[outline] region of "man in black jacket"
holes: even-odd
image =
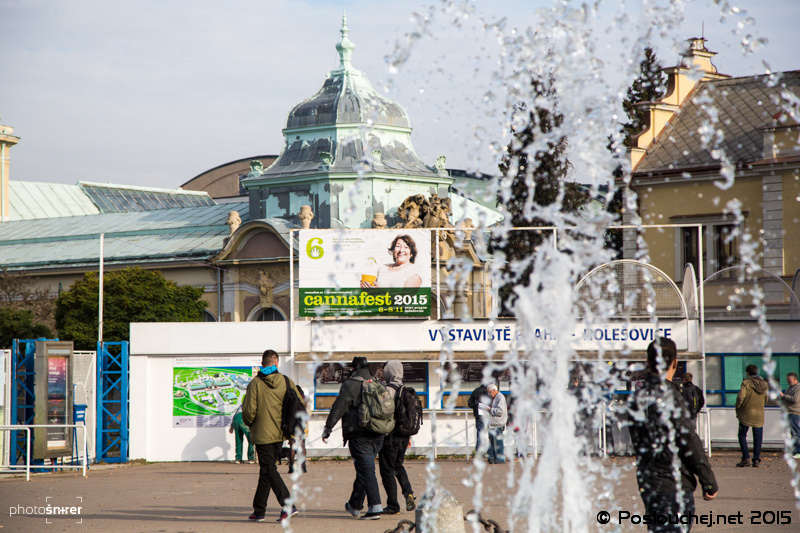
[[[362,381],[353,378],[373,379],[365,357],[354,357],[351,366],[353,371],[350,377],[343,384],[327,418],[321,439],[326,442],[337,423],[341,418],[344,444],[348,445],[356,472],[356,476],[350,498],[345,507],[350,514],[361,519],[379,519],[383,511],[378,483],[375,471],[375,460],[383,445],[384,436],[361,427],[358,422],[358,412],[362,399]],[[365,496],[368,504],[367,512],[361,516]]]
[[[711,500],[716,497],[718,486],[701,442],[689,418],[687,406],[679,388],[671,380],[677,370],[677,351],[675,343],[671,339],[659,338],[648,346],[648,368],[642,385],[636,391],[632,407],[630,432],[637,458],[637,481],[646,512],[651,518],[648,524],[648,531],[660,532],[673,531],[690,531],[692,522],[679,519],[694,513],[695,507],[693,494],[699,478],[705,500]],[[678,472],[674,471],[674,462],[678,463]]]
[[[702,390],[697,386],[693,384],[693,375],[687,371],[683,377],[683,383],[682,394],[688,406],[690,419],[695,423],[697,416],[704,406],[704,398]]]
[[[468,407],[472,409],[475,420],[476,436],[476,455],[487,450],[487,433],[485,429],[485,424],[484,415],[479,410],[478,406],[482,403],[487,404],[490,398],[487,389],[488,384],[482,384],[473,391],[468,400]]]

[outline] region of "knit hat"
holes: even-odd
[[[350,365],[355,371],[368,366],[368,362],[366,357],[355,356],[350,364]]]

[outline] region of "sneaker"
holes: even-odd
[[[752,464],[753,467],[759,467],[761,462],[761,460],[759,459],[753,459]]]
[[[254,511],[248,518],[249,520],[259,522],[265,522],[265,515],[261,515],[257,514]]]
[[[415,510],[416,506],[415,502],[415,498],[413,494],[408,494],[406,497],[406,507],[407,511],[411,511]]]
[[[242,461],[237,459],[237,460],[234,461],[234,464],[241,464]]]
[[[250,464],[255,464],[255,460],[248,460],[247,463]]]
[[[389,508],[382,510],[382,514],[387,515],[396,515],[400,514],[400,509],[387,509]]]
[[[795,459],[800,459],[800,453],[796,453],[798,454],[794,454],[793,457]]]
[[[376,520],[381,518],[382,512],[368,512],[359,518],[362,520]]]
[[[299,512],[296,507],[297,506],[292,505],[291,513],[287,513],[286,511],[282,511],[279,518],[275,522],[281,523],[287,520],[291,517],[293,517],[299,514]]]
[[[348,513],[355,517],[359,517],[360,513],[360,510],[356,510],[351,507],[348,501],[345,504],[345,508]]]
[[[751,463],[749,459],[742,459],[742,461],[736,464],[736,467],[742,467],[751,466]]]

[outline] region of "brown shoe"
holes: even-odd
[[[753,459],[752,463],[752,467],[759,467],[761,462],[761,460],[759,459]]]
[[[751,463],[749,459],[741,459],[743,460],[736,464],[736,467],[744,467],[751,466]]]

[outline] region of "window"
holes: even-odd
[[[344,381],[349,378],[352,370],[346,362],[340,363],[325,363],[318,366],[315,377],[314,410],[330,410]],[[422,362],[402,362],[403,368],[403,382],[405,386],[413,387],[419,396],[424,409],[428,409],[428,363]],[[382,370],[387,361],[369,363],[371,374],[378,379],[383,380]]]
[[[706,381],[706,405],[712,407],[734,407],[739,390],[746,373],[745,368],[750,364],[755,364],[759,369],[759,374],[763,377],[767,377],[762,368],[764,362],[761,354],[707,354],[706,361],[707,376]],[[800,373],[800,354],[773,354],[772,360],[775,364],[775,378],[780,384],[781,390],[785,390],[788,386],[786,375],[790,372]],[[766,405],[771,406],[778,405],[769,401]],[[696,385],[702,386],[699,376]]]
[[[713,234],[714,259],[715,263],[711,266],[714,272],[740,263],[739,254],[739,238],[735,230],[735,225],[731,224],[720,224],[712,226]]]
[[[251,319],[251,321],[284,321],[286,320],[283,316],[277,309],[273,308],[267,309],[262,309],[255,314]]]
[[[698,237],[698,227],[683,227],[678,229],[678,241],[676,245],[676,253],[681,259],[675,263],[675,279],[680,280],[683,276],[683,272],[686,264],[692,264],[697,275],[700,275],[699,266],[702,259],[703,274],[705,278],[723,269],[739,264],[740,260],[739,254],[740,232],[736,225],[729,221],[730,217],[722,215],[710,217],[672,217],[673,222],[680,223],[695,223],[702,224],[702,251]]]
[[[484,369],[489,363],[485,362],[459,362],[455,363],[456,367],[456,372],[460,373],[461,379],[460,386],[457,394],[455,408],[468,409],[468,401],[472,392],[482,384]],[[508,395],[510,391],[510,369],[496,369],[492,371],[492,375],[498,384],[499,391]],[[447,403],[449,396],[454,393],[452,385],[448,384],[445,389],[443,394],[442,403],[438,408],[443,408]]]

